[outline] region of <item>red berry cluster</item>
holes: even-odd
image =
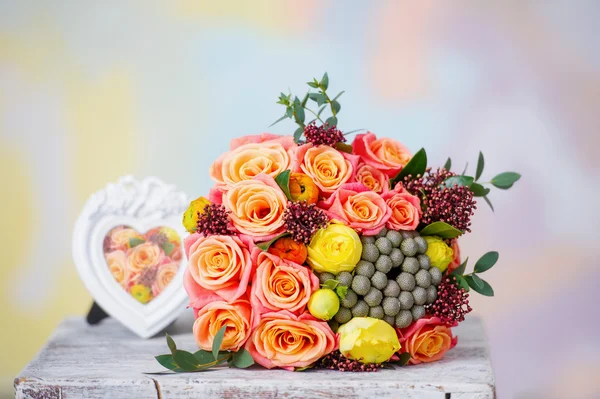
[[[197,232],[203,234],[204,236],[215,235],[230,235],[234,233],[228,229],[229,219],[229,213],[224,206],[212,203],[205,206],[203,213],[198,212]]]
[[[346,142],[346,139],[341,131],[336,128],[336,126],[331,126],[327,123],[321,126],[316,126],[316,123],[313,121],[306,126],[304,130],[304,135],[307,142],[311,143],[316,146],[322,144],[326,145],[333,146],[339,142]]]
[[[421,223],[426,224],[430,224],[437,221],[445,222],[462,231],[471,232],[470,227],[471,223],[470,219],[474,212],[477,208],[474,199],[473,193],[468,187],[462,186],[447,187],[443,184],[445,180],[453,176],[457,175],[443,168],[433,172],[428,168],[424,176],[413,177],[410,175],[405,177],[404,181],[404,185],[407,190],[414,195],[418,196],[421,200],[423,212]]]
[[[147,286],[147,287],[151,287],[156,277],[158,271],[158,267],[154,266],[156,267],[148,267],[143,270],[142,271],[137,281],[137,284],[141,284]]]
[[[156,233],[149,237],[149,241],[156,244],[160,246],[164,244],[168,241],[168,237],[163,233]]]
[[[356,372],[376,372],[383,365],[375,364],[364,364],[358,361],[349,359],[342,355],[340,351],[334,351],[319,360],[315,367],[317,368],[334,370]]]
[[[466,314],[472,311],[468,299],[469,295],[464,288],[458,287],[455,276],[446,276],[442,281],[437,288],[437,300],[432,304],[424,306],[427,313],[440,318],[442,322],[448,325],[454,325],[455,323],[464,321]]]
[[[289,202],[284,212],[283,217],[285,224],[286,231],[290,233],[293,240],[307,244],[309,244],[313,235],[320,229],[325,227],[328,222],[328,218],[324,211],[316,207],[316,204],[308,204],[304,201],[300,202]]]

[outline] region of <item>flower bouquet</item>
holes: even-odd
[[[372,371],[391,363],[403,365],[437,361],[458,342],[452,330],[471,310],[468,299],[470,290],[493,297],[492,286],[479,276],[498,261],[498,252],[487,252],[467,271],[467,261],[462,262],[457,238],[469,232],[478,197],[492,206],[487,196],[491,188],[509,189],[521,176],[513,172],[500,173],[485,184],[478,182],[484,169],[484,157],[480,152],[474,176],[452,171],[450,158],[443,167],[429,168],[424,148],[413,155],[407,147],[391,138],[379,138],[369,131],[342,132],[337,128],[341,93],[331,97],[328,92],[329,80],[327,74],[308,83],[309,91],[302,99],[281,93],[278,103],[285,107],[285,113],[276,123],[289,118],[299,126],[293,135],[283,136],[266,133],[233,139],[229,151],[218,157],[208,171],[215,184],[208,196],[192,201],[182,220],[190,234],[183,243],[188,262],[183,283],[196,317],[192,332],[200,349],[195,353],[180,351],[168,335],[170,353],[156,358],[164,366],[175,371],[200,371],[227,361],[232,367],[247,367],[255,362],[264,367],[300,370],[313,367],[351,371]],[[349,134],[357,134],[350,144]],[[332,114],[325,120],[326,110]]]

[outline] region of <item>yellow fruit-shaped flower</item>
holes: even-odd
[[[183,224],[187,231],[191,233],[195,232],[197,227],[198,219],[198,214],[203,214],[206,206],[210,204],[210,201],[204,197],[200,197],[195,200],[191,202],[188,208],[185,212],[183,216]]]
[[[308,257],[307,262],[314,270],[320,273],[325,272],[329,272],[335,274],[345,271],[351,272],[360,260],[362,251],[362,244],[358,235],[354,230],[344,224],[336,223],[331,223],[325,228],[318,230],[314,235],[308,247]]]
[[[152,298],[151,289],[141,284],[137,284],[132,286],[130,292],[133,297],[141,303],[144,304],[148,303]]]
[[[426,254],[430,259],[431,265],[438,268],[443,272],[447,269],[448,265],[453,261],[454,255],[452,248],[447,245],[442,239],[436,236],[424,236],[423,238],[427,241],[428,247]]]
[[[339,349],[342,354],[347,357],[365,363],[382,363],[390,359],[401,347],[395,329],[383,320],[367,317],[355,317],[347,323],[341,326],[338,330],[340,337],[340,344]]]
[[[311,315],[322,320],[329,320],[338,312],[340,305],[339,299],[336,293],[332,289],[324,288],[313,292],[308,303],[308,309]]]

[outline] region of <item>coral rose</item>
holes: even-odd
[[[223,194],[223,205],[231,212],[230,217],[234,228],[241,233],[258,240],[266,240],[268,236],[273,236],[283,232],[284,224],[283,213],[287,204],[287,199],[285,195],[271,176],[259,175],[255,179],[242,181],[233,185],[228,192]]]
[[[110,235],[111,247],[113,249],[129,249],[129,239],[134,238],[143,240],[142,235],[132,228],[121,226],[113,229],[109,234]]]
[[[282,259],[288,260],[292,262],[299,264],[303,264],[307,257],[307,248],[305,244],[294,240],[290,237],[282,237],[277,240],[269,247],[268,252],[277,256]]]
[[[156,276],[154,282],[151,287],[153,296],[158,296],[164,289],[173,280],[177,273],[179,268],[179,262],[173,262],[164,264],[158,267]]]
[[[407,352],[411,354],[410,364],[418,364],[422,362],[432,362],[441,359],[448,350],[454,347],[457,343],[457,337],[454,337],[450,328],[442,323],[441,319],[437,317],[423,318],[418,320],[406,328],[398,330],[403,352]]]
[[[419,198],[411,194],[403,188],[401,184],[397,184],[394,189],[383,194],[382,197],[386,202],[392,211],[391,216],[387,223],[388,228],[396,230],[406,230],[410,231],[414,230],[418,227],[422,213],[420,202]]]
[[[249,250],[245,244],[238,238],[234,236],[224,236],[216,235],[205,237],[198,234],[193,234],[184,241],[188,258],[188,267],[184,276],[184,286],[190,298],[190,305],[195,308],[202,308],[206,303],[219,297],[231,302],[240,297],[246,292],[252,270],[252,264]]]
[[[135,274],[139,273],[146,268],[157,265],[162,257],[163,253],[159,246],[151,242],[147,242],[136,246],[127,252],[128,272]]]
[[[460,248],[458,244],[458,239],[453,239],[450,246],[453,252],[453,260],[449,263],[448,268],[448,273],[450,273],[460,266],[461,263],[461,259]]]
[[[292,262],[286,261],[274,255],[256,248],[252,254],[253,261],[257,266],[256,272],[252,281],[251,302],[254,309],[260,313],[282,310],[286,310],[297,314],[303,312],[313,291],[319,289],[319,280],[309,269]]]
[[[126,275],[127,263],[127,259],[125,254],[122,250],[118,250],[105,254],[105,259],[112,276],[120,284],[124,282]]]
[[[389,191],[389,184],[390,186],[389,178],[387,175],[376,168],[370,165],[364,163],[358,166],[355,177],[355,179],[357,182],[361,183],[371,190],[377,193],[381,194]]]
[[[353,143],[353,152],[361,157],[364,162],[383,172],[390,177],[396,176],[409,161],[412,156],[408,148],[399,142],[388,138],[377,139],[374,133],[368,132],[369,133],[357,135]]]
[[[314,182],[325,196],[329,195],[342,185],[347,182],[351,181],[354,176],[358,161],[358,157],[354,155],[343,153],[331,147],[324,145],[315,147],[311,144],[305,144],[298,148],[296,152],[295,167],[297,168],[312,178]]]
[[[318,205],[327,212],[328,216],[332,219],[336,219],[343,222],[354,229],[366,235],[374,235],[379,233],[384,227],[391,215],[392,211],[380,195],[370,190],[361,183],[347,183],[339,188],[334,194],[325,201],[321,201]]]
[[[252,310],[249,302],[245,296],[230,303],[221,300],[212,302],[199,309],[196,319],[193,326],[193,334],[200,349],[211,351],[214,338],[217,333],[223,326],[227,326],[220,350],[227,350],[236,351],[245,344],[250,334],[252,327]]]
[[[273,143],[273,142],[281,144],[286,150],[289,150],[297,147],[292,136],[288,135],[279,135],[268,133],[263,133],[261,134],[253,135],[249,135],[232,139],[230,142],[230,150],[234,150],[243,145],[251,143]]]
[[[289,181],[289,187],[292,201],[297,202],[301,201],[305,201],[310,204],[318,202],[320,192],[319,189],[313,181],[308,175],[302,173],[294,172],[296,173],[291,173]]]
[[[319,321],[306,312],[298,316],[286,311],[281,311],[264,314],[245,346],[255,361],[262,366],[269,369],[277,367],[292,370],[296,367],[307,367],[319,359],[335,350],[337,346],[337,337],[326,322]]]

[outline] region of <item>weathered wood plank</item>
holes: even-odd
[[[451,398],[477,399],[494,397],[494,378],[486,347],[487,343],[481,323],[477,318],[468,319],[456,330],[460,343],[442,361],[394,370],[382,370],[376,373],[344,373],[324,370],[295,373],[279,370],[266,370],[256,367],[245,370],[223,368],[196,374],[142,374],[146,372],[161,371],[161,367],[153,360],[154,355],[168,352],[163,336],[142,341],[111,318],[96,326],[88,326],[82,318],[67,318],[57,329],[44,348],[15,379],[16,398],[194,398],[204,397],[233,399],[264,398],[319,398],[342,397],[346,399],[366,397],[391,398],[446,398],[449,392]],[[196,347],[189,323],[180,323],[169,330],[180,347],[192,350]]]

